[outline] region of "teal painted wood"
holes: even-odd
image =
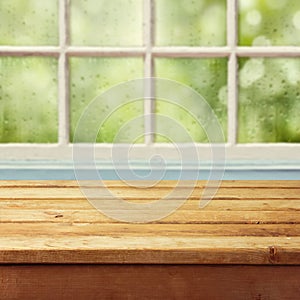
[[[0,180],[76,180],[73,169],[16,169],[0,169]],[[300,180],[300,170],[226,170],[224,176],[224,180]],[[99,171],[101,178],[105,180],[116,180],[120,179],[116,171],[117,170],[105,170]],[[162,180],[175,180],[179,178],[180,174],[180,170],[170,170],[165,172],[165,174]],[[139,177],[135,177],[129,173],[125,180],[134,180],[141,176],[140,181],[147,174],[149,173],[149,170],[135,170],[135,174]],[[206,171],[199,171],[199,179],[207,179],[209,175],[209,171],[205,170]],[[184,179],[188,181],[188,171]],[[155,170],[152,178],[155,178]]]
[[[300,180],[300,161],[252,161],[227,161],[223,180]],[[76,179],[73,167],[73,162],[69,161],[0,161],[0,180],[74,180]],[[125,175],[125,180],[132,180],[136,179],[141,180],[145,179],[149,180],[158,178],[158,174],[161,173],[160,167],[154,163],[151,176],[147,176],[150,172],[149,165],[143,161],[134,161],[132,165],[133,170],[121,173]],[[101,178],[105,180],[118,180],[118,170],[126,170],[126,163],[118,165],[116,169],[112,163],[107,161],[96,162]],[[179,178],[181,167],[179,162],[169,160],[166,164],[165,173],[161,180],[175,180]],[[199,180],[204,179],[208,179],[209,175],[209,162],[197,162],[201,166],[198,172],[198,176]],[[190,174],[194,173],[196,167],[196,163],[192,162],[186,166],[183,179],[188,180]]]

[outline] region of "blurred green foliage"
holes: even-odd
[[[300,142],[300,58],[239,58],[239,120],[238,141],[242,143],[263,142]]]
[[[5,143],[17,142],[40,143],[49,143],[57,142],[58,136],[57,81],[57,59],[45,57],[0,57],[0,142]]]
[[[70,62],[70,117],[71,123],[70,140],[73,141],[75,129],[81,115],[90,103],[98,96],[110,88],[116,85],[126,81],[130,78],[142,78],[143,74],[143,63],[142,58],[84,58],[71,57]],[[130,120],[138,117],[143,114],[143,101],[137,101],[123,106],[116,111],[112,111],[112,113],[107,120],[104,121],[103,125],[100,129],[96,142],[112,143],[121,127]],[[144,127],[142,120],[138,129],[128,126],[127,136],[123,136],[119,142],[132,142],[134,134]],[[107,101],[101,102],[102,107],[99,107],[100,110],[106,110],[110,111],[110,105],[116,103],[120,103],[120,99],[107,99]],[[85,131],[89,132],[89,125],[92,128],[98,124],[98,120],[91,120]],[[82,135],[82,141],[85,141],[85,137]]]
[[[96,46],[138,46],[143,44],[143,0],[71,0],[71,42],[73,45]]]
[[[155,61],[156,77],[166,78],[174,80],[190,87],[199,93],[210,105],[218,118],[223,130],[226,140],[227,126],[227,58],[209,58],[205,59],[191,58],[157,58]],[[171,103],[157,99],[156,112],[174,120],[184,127],[195,142],[208,142],[206,134],[198,122],[200,116],[196,121],[189,112]],[[164,128],[167,124],[157,122],[156,125],[160,132],[165,132],[172,131],[172,128]],[[204,113],[196,105],[192,112],[195,117]],[[183,135],[177,134],[175,142],[188,142]],[[156,136],[156,142],[167,142],[169,141],[161,136]],[[172,91],[170,97],[172,101]],[[174,134],[169,135],[174,137]],[[183,104],[184,107],[184,99]]]
[[[239,104],[238,127],[238,142],[242,143],[265,142],[300,142],[300,120],[299,116],[300,102],[300,58],[239,58]],[[293,46],[300,45],[300,0],[239,0],[239,44],[243,46]]]
[[[221,46],[226,44],[226,0],[157,0],[155,3],[155,21],[156,27],[155,44],[161,46]]]
[[[239,58],[239,98],[238,121],[238,143],[266,142],[300,142],[300,120],[299,116],[300,102],[300,58],[268,58]],[[27,142],[31,143],[58,142],[58,104],[57,59],[46,57],[13,57],[1,56],[0,61],[0,142]],[[70,45],[83,46],[143,46],[143,0],[70,0]],[[156,46],[226,46],[226,0],[154,0],[154,21],[155,27],[154,42]],[[300,46],[300,0],[239,0],[239,18],[238,33],[240,46]],[[144,63],[142,57],[97,57],[69,57],[70,77],[70,138],[72,142],[77,122],[81,114],[93,98],[116,84],[129,80],[143,77]],[[0,0],[0,45],[20,46],[41,45],[58,46],[58,0],[45,1],[37,0]],[[154,60],[155,76],[172,79],[192,87],[204,97],[212,107],[219,119],[225,134],[227,133],[227,58],[165,58],[161,57]],[[100,130],[97,142],[113,142],[117,132],[129,120],[143,114],[143,105],[141,101],[128,105],[113,113]],[[196,142],[207,142],[207,137],[189,113],[157,99],[156,112],[173,118],[183,125]],[[139,127],[131,128],[121,142],[131,141],[131,136],[143,127],[143,121]],[[103,108],[108,110],[114,99],[108,99]],[[156,142],[166,142],[164,138],[156,136]],[[184,138],[178,135],[178,141],[184,142]],[[200,113],[195,106],[195,115]],[[165,125],[156,123],[157,128]],[[92,119],[90,126],[96,126]]]
[[[58,45],[58,0],[0,0],[0,45],[23,45],[27,46],[32,45]]]
[[[272,45],[283,46],[295,46],[300,45],[300,0],[239,0],[239,44],[243,46],[268,46]]]

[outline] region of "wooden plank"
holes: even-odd
[[[127,237],[85,236],[55,237],[0,237],[0,263],[51,263],[55,264],[64,263],[91,263],[95,264],[102,263],[111,264],[204,264],[271,264],[300,265],[300,237],[194,237],[169,237],[163,236],[147,237]]]
[[[271,199],[273,200],[265,199],[251,200],[247,199],[235,200],[222,200],[214,199],[203,209],[206,211],[216,210],[221,211],[300,211],[300,200],[280,199]],[[88,201],[83,199],[55,199],[33,200],[30,199],[12,200],[5,199],[7,200],[0,200],[0,210],[16,210],[33,209],[42,210],[46,209],[71,210],[89,210],[93,208],[92,204]],[[199,200],[186,200],[180,209],[183,210],[199,210]],[[150,202],[137,198],[129,201],[133,203],[141,203]],[[172,199],[168,199],[166,206],[168,206],[168,201],[172,206]],[[111,207],[111,204],[107,205]]]
[[[267,188],[300,188],[300,180],[225,180],[221,182],[221,187],[226,188]],[[70,187],[78,188],[78,182],[70,180],[29,180],[21,180],[2,180],[0,183],[0,188],[11,187],[33,187],[31,188],[40,187],[50,188],[55,187],[59,188]],[[135,181],[129,181],[131,180],[125,182],[116,180],[106,180],[102,182],[107,186],[111,187],[125,187],[129,185],[136,185]],[[177,180],[163,180],[158,182],[156,186],[159,187],[175,187]],[[207,181],[203,180],[198,180],[196,186],[201,188],[207,185]],[[190,186],[194,186],[194,182],[187,181],[180,183],[183,185]],[[142,181],[146,184],[151,184],[151,182],[147,181]]]
[[[130,299],[135,300],[146,299],[170,299],[213,300],[226,299],[261,300],[265,299],[280,300],[298,299],[300,292],[300,267],[296,266],[214,266],[188,265],[84,265],[35,265],[5,266],[1,265],[0,270],[0,280],[1,284],[0,299],[44,300],[61,299],[65,300],[72,299]]]
[[[257,186],[247,182],[225,182],[213,201],[203,209],[199,209],[199,196],[203,191],[204,182],[199,182],[190,199],[177,211],[163,219],[149,224],[126,224],[110,219],[92,207],[82,194],[75,182],[12,182],[4,181],[0,189],[0,263],[74,263],[161,264],[290,264],[300,265],[300,192],[299,181],[283,183],[256,182]],[[163,182],[154,189],[144,189],[130,188],[119,182],[110,182],[112,192],[135,203],[157,199],[173,190],[174,182]],[[175,193],[179,200],[189,188],[188,184]],[[165,202],[166,209],[171,205],[174,198]],[[123,210],[122,213],[135,213],[129,210]],[[110,212],[118,211],[119,207],[115,207]],[[105,204],[110,207],[112,199]]]
[[[36,187],[38,188],[1,188],[0,193],[0,199],[6,200],[7,199],[85,199],[85,197],[78,188],[51,188],[51,189]],[[266,188],[257,189],[253,188],[244,188],[226,189],[220,188],[214,197],[214,199],[230,199],[234,200],[247,199],[300,199],[300,189],[276,188],[272,189]],[[145,189],[132,188],[119,188],[109,189],[112,194],[116,197],[120,197],[126,199],[134,199],[138,198],[151,200],[160,199],[169,195],[174,189],[162,187],[161,188]],[[200,199],[203,189],[198,188],[193,190],[186,188],[178,188],[174,194],[170,197],[173,199],[180,199],[188,197],[191,199]],[[89,192],[96,197],[101,196],[101,189],[89,189]],[[104,192],[103,197],[107,194]]]
[[[136,237],[140,236],[144,237],[151,236],[183,237],[228,236],[238,236],[285,237],[293,237],[300,236],[300,224],[280,224],[276,225],[272,224],[237,224],[233,226],[230,224],[119,224],[121,223],[107,224],[79,223],[16,223],[13,224],[0,223],[0,233],[2,237],[41,237],[98,236],[125,237]]]
[[[244,224],[242,223],[251,224],[259,223],[264,224],[289,224],[293,223],[298,224],[300,223],[300,215],[298,211],[230,211],[205,211],[203,208],[198,210],[179,210],[168,216],[160,220],[152,222],[154,223],[187,224],[201,224],[205,223],[216,224]],[[89,210],[72,210],[62,209],[63,210],[46,209],[42,210],[32,209],[33,210],[26,209],[22,210],[0,210],[0,223],[34,222],[32,223],[55,222],[82,223],[114,223],[119,222],[103,215],[103,214],[95,209]],[[128,210],[127,212],[123,211],[118,212],[118,215],[127,214],[133,215],[142,212]],[[110,214],[115,213],[117,210],[112,210]],[[144,217],[148,217],[146,213]]]

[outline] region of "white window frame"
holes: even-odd
[[[58,86],[59,90],[58,97],[59,124],[58,143],[52,144],[25,144],[27,143],[0,144],[1,160],[43,159],[52,160],[72,160],[72,147],[69,141],[69,86],[68,57],[79,56],[87,57],[94,56],[125,57],[144,57],[144,77],[154,77],[153,60],[157,57],[228,57],[228,133],[227,142],[225,146],[226,150],[227,160],[273,160],[277,161],[288,160],[300,160],[300,143],[263,143],[237,144],[238,72],[237,57],[300,57],[300,47],[280,47],[276,46],[264,47],[243,47],[237,46],[237,32],[238,0],[227,0],[227,45],[222,47],[158,47],[153,44],[154,21],[153,23],[154,0],[144,0],[144,47],[92,47],[70,46],[69,39],[69,0],[59,0],[59,46],[0,46],[0,56],[20,56],[33,55],[58,57]],[[157,154],[163,155],[171,160],[177,157],[176,151],[171,144],[153,143],[153,136],[145,135],[145,144],[135,146],[139,150],[135,151],[138,159],[143,159],[148,152],[153,154],[153,148]],[[112,144],[95,144],[96,159],[106,159],[110,157]],[[210,157],[210,148],[208,144],[198,143],[196,147],[200,149],[203,160]],[[145,101],[144,110],[145,115],[154,112],[154,101]],[[154,127],[154,119],[145,121],[145,133],[151,132]]]

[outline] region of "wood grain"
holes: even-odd
[[[208,211],[199,209],[197,210],[177,210],[172,214],[158,221],[153,221],[153,223],[160,224],[300,224],[300,217],[298,211],[245,211]],[[15,210],[0,210],[0,223],[84,223],[101,223],[105,224],[110,223],[121,223],[117,220],[111,219],[95,209],[88,210],[49,209],[33,209]],[[127,213],[139,213],[128,210]],[[125,210],[119,212],[125,213]]]
[[[125,237],[97,236],[54,237],[35,236],[31,238],[24,237],[0,237],[0,263],[102,263],[109,263],[158,264],[276,264],[295,265],[300,264],[300,237],[221,237],[168,237],[164,236],[146,237],[135,237],[129,236]]]
[[[280,199],[263,199],[251,200],[247,199],[235,200],[223,200],[214,199],[202,210],[208,211],[283,211],[300,211],[300,200]],[[33,200],[29,199],[13,200],[8,199],[4,200],[1,200],[1,209],[5,211],[13,209],[16,210],[30,209],[43,210],[53,209],[80,210],[89,210],[93,209],[93,205],[85,199],[55,199]],[[183,210],[195,210],[199,209],[199,200],[187,200],[182,205],[180,209]],[[134,203],[149,203],[150,201],[149,202],[139,198],[128,201]],[[170,199],[165,204],[166,207],[171,205],[172,199]],[[107,206],[111,206],[109,203]]]
[[[235,224],[234,226],[231,224],[135,224],[113,223],[102,224],[92,223],[66,223],[55,223],[0,223],[0,231],[2,237],[25,237],[29,238],[34,236],[41,237],[57,237],[96,236],[112,236],[110,237],[134,236],[138,237],[140,236],[149,237],[153,236],[182,237],[200,237],[211,236],[215,237],[222,236],[245,236],[268,237],[300,237],[300,224],[280,224],[280,227],[276,224]]]
[[[222,265],[216,266],[190,265],[51,265],[12,265],[2,266],[0,268],[0,280],[1,284],[0,299],[11,300],[15,299],[30,300],[63,300],[76,299],[80,300],[107,299],[130,299],[135,300],[146,299],[166,299],[217,300],[222,299],[235,300],[285,300],[298,299],[300,294],[300,266],[226,266]]]
[[[199,200],[203,192],[203,188],[197,188],[183,187],[177,188],[173,194],[171,194],[174,188],[170,187],[151,188],[147,189],[141,188],[122,187],[122,188],[115,187],[108,189],[114,197],[120,197],[124,199],[135,199],[154,200],[161,199],[164,197],[170,197],[170,199],[180,199],[189,195],[189,199]],[[54,187],[50,189],[38,187],[34,188],[30,187],[6,187],[0,189],[0,200],[13,199],[35,199],[39,200],[48,199],[85,199],[85,196],[79,188],[70,187],[60,188]],[[262,188],[258,189],[252,188],[220,188],[213,199],[227,199],[231,200],[252,199],[300,199],[300,188],[275,188],[271,189],[267,188]],[[96,198],[102,195],[101,189],[95,188],[88,188],[89,192]],[[104,198],[107,193],[103,193]],[[106,188],[102,188],[102,190],[106,190]]]
[[[225,180],[221,182],[221,187],[230,188],[264,188],[300,188],[300,180]],[[0,188],[11,187],[30,187],[34,188],[39,187],[50,188],[55,187],[59,188],[72,187],[78,187],[79,185],[77,181],[67,180],[43,180],[39,181],[35,180],[24,180],[20,181],[8,180],[2,180],[0,183]],[[126,187],[129,185],[135,185],[136,181],[126,181],[126,183],[122,181],[110,180],[104,180],[103,184],[109,187]],[[164,180],[157,183],[155,187],[174,187],[177,181],[168,180]],[[205,187],[208,181],[200,180],[196,184],[197,187]],[[194,183],[187,180],[181,184],[188,186],[194,185]],[[151,184],[153,182],[143,181],[147,184]]]
[[[71,264],[76,263],[111,264],[221,264],[300,265],[300,181],[224,181],[213,200],[203,209],[199,209],[199,199],[207,182],[199,181],[192,190],[190,181],[185,182],[165,204],[165,209],[188,191],[193,191],[187,201],[176,211],[162,219],[148,224],[127,224],[111,219],[94,208],[85,198],[76,181],[0,181],[0,263],[4,264],[13,263],[17,264],[32,263]],[[113,194],[135,203],[148,202],[169,194],[174,188],[176,181],[162,181],[153,188],[145,189],[133,188],[120,181],[106,181],[105,183]],[[105,205],[110,205],[111,198]],[[111,210],[120,209],[116,207]]]

